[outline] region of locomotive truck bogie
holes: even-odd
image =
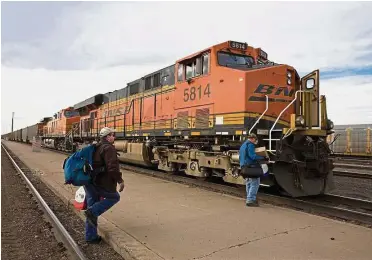
[[[279,185],[283,191],[293,197],[307,196],[321,194],[334,188],[332,171],[333,167],[332,162],[328,157],[328,145],[322,137],[314,136],[295,135],[277,142],[276,146],[278,151],[275,156],[271,156],[274,161],[269,165],[270,173],[267,177],[262,179],[262,185],[267,186]],[[153,166],[163,171],[173,173],[178,171],[182,171],[187,175],[193,176],[201,179],[213,176],[222,178],[225,182],[242,185],[245,185],[246,180],[240,175],[239,159],[239,153],[235,150],[230,150],[223,152],[217,152],[203,151],[196,149],[179,149],[169,148],[165,146],[157,146],[149,147],[144,143],[131,143],[127,141],[118,141],[115,145],[119,152],[119,160],[123,162],[147,166]]]
[[[275,178],[281,188],[287,192],[290,196],[296,197],[323,194],[335,188],[334,187],[333,175],[332,171],[334,167],[332,161],[329,157],[329,148],[327,143],[324,138],[317,136],[296,135],[291,138],[281,140],[281,142],[277,144],[277,155],[273,170],[275,174]]]
[[[137,164],[149,166],[155,166],[160,170],[172,173],[179,171],[183,171],[187,175],[193,176],[199,178],[206,178],[211,176],[220,177],[226,182],[243,185],[245,184],[245,180],[241,176],[238,162],[236,160],[238,157],[237,151],[215,152],[202,151],[197,149],[179,149],[169,148],[165,146],[160,146],[146,147],[146,143],[129,143],[126,141],[118,141],[115,145],[119,152],[119,159],[121,162]],[[132,145],[137,146],[139,149],[129,149]],[[123,147],[129,147],[126,149]]]

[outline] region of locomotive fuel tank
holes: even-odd
[[[116,141],[114,145],[115,145],[115,147],[118,152],[118,158],[121,162],[134,164],[146,166],[150,166],[152,165],[151,160],[151,152],[147,146],[143,143],[130,143],[127,141]]]

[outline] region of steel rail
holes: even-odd
[[[367,170],[372,171],[372,165],[361,164],[357,164],[353,163],[354,164],[348,163],[334,163],[334,165],[335,167],[344,168],[358,169],[363,170]]]
[[[361,179],[372,179],[372,173],[362,172],[349,171],[351,170],[349,169],[335,168],[337,169],[333,170],[333,174],[334,176],[347,177]]]
[[[50,208],[36,189],[9,153],[3,144],[0,144],[16,169],[25,181],[28,186],[34,195],[38,202],[42,207],[44,212],[45,212],[47,217],[50,219],[51,223],[58,232],[65,245],[71,254],[74,259],[81,260],[87,260],[89,259],[85,256],[76,243],[64,227]]]
[[[372,201],[370,201],[362,199],[352,198],[344,196],[339,195],[327,194],[328,195],[324,195],[323,199],[324,201],[328,201],[334,204],[339,204],[348,206],[352,206],[354,208],[359,208],[361,209],[372,213]]]

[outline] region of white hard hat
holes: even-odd
[[[105,127],[101,129],[100,132],[100,137],[104,137],[114,132],[111,128],[107,127]]]

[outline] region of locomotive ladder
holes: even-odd
[[[295,97],[281,112],[275,121],[271,128],[269,132],[269,138],[267,139],[262,139],[268,141],[269,141],[269,150],[266,151],[271,152],[276,152],[276,150],[272,149],[272,142],[274,141],[278,141],[282,139],[273,139],[272,136],[272,132],[275,131],[281,131],[281,129],[274,129],[275,126],[282,115],[296,100],[298,96],[298,93],[303,92],[307,92],[303,90],[297,90],[295,93]]]
[[[266,112],[267,112],[269,104],[268,101],[268,95],[265,95],[266,99],[266,109],[264,111],[256,121],[250,129],[248,133],[249,135],[251,132],[254,128],[259,122]]]
[[[70,146],[73,147],[74,135],[79,135],[79,124],[77,123],[78,124],[73,124],[70,130],[66,133],[65,137],[65,141],[64,146],[65,144],[65,149],[69,148],[68,147],[68,145],[72,145]]]
[[[250,129],[248,133],[249,135],[254,128],[259,122],[264,115],[265,115],[267,111],[269,106],[269,102],[268,95],[265,95],[266,99],[266,108]],[[271,150],[271,143],[272,141],[276,141],[281,139],[274,139],[268,138],[270,139],[264,139],[262,140],[269,141],[269,143],[270,141],[269,146]],[[272,131],[282,131],[282,129],[272,129]]]

